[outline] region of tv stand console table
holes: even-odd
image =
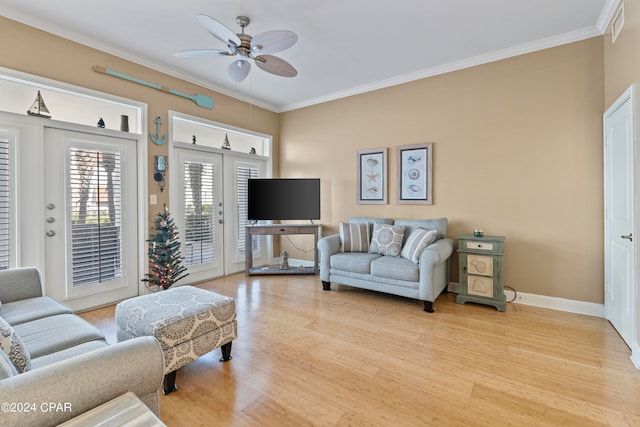
[[[245,245],[246,263],[246,275],[269,274],[317,274],[318,270],[318,251],[317,247],[319,235],[319,229],[320,225],[312,224],[265,224],[261,225],[254,225],[246,226],[246,240]],[[314,263],[313,267],[283,269],[271,266],[265,267],[253,267],[253,261],[252,246],[253,236],[268,235],[293,235],[295,234],[299,235],[304,234],[312,234],[314,237]]]

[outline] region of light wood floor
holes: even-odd
[[[218,363],[219,349],[182,368],[177,375],[178,392],[161,398],[161,419],[169,426],[511,426],[574,425],[640,426],[640,375],[629,359],[630,351],[605,319],[512,304],[502,314],[491,307],[472,304],[457,305],[453,294],[444,293],[436,300],[434,314],[423,313],[421,302],[332,284],[332,292],[322,291],[319,279],[313,276],[254,276],[247,278],[242,273],[199,286],[237,299],[239,337],[234,342],[230,363]],[[104,331],[110,342],[115,342],[114,307],[107,307],[82,314]]]

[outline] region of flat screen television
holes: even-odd
[[[320,179],[316,178],[274,178],[270,179],[248,179],[248,212],[247,217],[248,221],[271,220],[313,220],[320,219]]]

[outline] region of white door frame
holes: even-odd
[[[630,357],[636,368],[640,369],[640,344],[638,339],[640,304],[639,293],[640,275],[638,269],[640,265],[640,254],[638,242],[640,238],[637,231],[640,220],[639,198],[640,186],[640,173],[638,169],[640,162],[637,157],[640,152],[640,88],[638,84],[633,84],[604,112],[603,141],[607,144],[608,135],[607,120],[623,105],[627,102],[631,102],[632,114],[633,151],[632,155],[633,163],[633,196],[632,207],[633,223],[631,232],[633,236],[632,248],[633,258],[632,263],[634,268],[631,302],[631,340],[630,344],[632,353]],[[605,216],[605,277],[611,268],[607,255],[608,249],[609,233],[607,220]],[[605,210],[607,207],[607,148],[605,144],[603,152],[605,175]],[[607,305],[608,297],[610,292],[609,285],[605,284],[605,316],[610,319]]]
[[[170,198],[169,209],[180,208],[171,204],[175,202],[179,203],[179,199],[175,195],[179,194],[181,182],[174,178],[180,175],[178,169],[178,162],[170,159],[177,159],[177,149],[194,150],[199,150],[222,155],[223,173],[224,180],[228,180],[230,172],[227,166],[231,163],[229,157],[241,162],[244,158],[249,163],[257,161],[264,162],[262,170],[264,177],[272,177],[272,163],[271,136],[258,132],[229,125],[174,111],[169,111],[168,118],[168,129],[169,139],[168,143],[169,163],[169,190]],[[174,141],[174,119],[186,120],[205,127],[210,126],[215,128],[257,137],[267,140],[263,156],[236,151],[231,151],[215,147],[184,141]],[[228,239],[236,239],[235,233],[229,233],[230,226],[236,222],[231,219],[234,212],[231,201],[233,197],[224,190],[229,186],[223,183],[223,199],[224,237],[224,275],[237,273],[240,264],[236,258],[227,254],[231,246]],[[265,238],[263,252],[270,255],[272,251],[272,238]],[[191,283],[188,277],[177,285]],[[244,265],[244,257],[241,264]],[[235,179],[231,180],[235,183]]]
[[[34,175],[34,171],[44,171],[44,165],[47,160],[44,155],[44,127],[102,135],[131,138],[136,141],[137,157],[137,193],[144,196],[138,197],[138,216],[137,257],[138,271],[142,274],[148,269],[146,242],[148,231],[148,207],[146,202],[148,193],[147,162],[148,153],[146,141],[147,128],[146,124],[147,109],[145,104],[135,103],[142,111],[141,134],[133,133],[124,134],[118,131],[28,116],[12,113],[0,112],[0,121],[20,131],[20,140],[16,152],[18,165],[29,163],[29,168],[18,167],[18,195],[19,217],[18,222],[19,260],[20,266],[35,266],[41,270],[45,295],[47,291],[45,257],[45,223],[46,218],[44,182],[46,176]],[[140,282],[137,293],[142,295],[145,291],[144,282]]]

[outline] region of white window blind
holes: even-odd
[[[245,166],[238,166],[236,170],[236,179],[237,185],[236,194],[238,207],[237,211],[238,215],[237,221],[238,227],[237,234],[238,232],[238,255],[244,256],[246,252],[245,248],[246,236],[246,227],[248,224],[247,216],[248,212],[248,179],[259,177],[259,169]],[[262,238],[254,238],[252,241],[252,253],[256,254],[261,252],[262,246]]]
[[[214,167],[212,163],[184,161],[184,201],[185,236],[184,261],[187,266],[201,264],[215,261],[215,250],[214,196]]]
[[[9,140],[6,138],[0,138],[0,270],[4,270],[9,268],[11,260],[11,229],[11,191],[11,175],[9,153]]]
[[[122,277],[122,240],[121,236],[122,208],[121,156],[119,152],[99,150],[89,150],[82,148],[71,148],[68,153],[68,179],[71,198],[71,235],[72,257],[72,283],[74,287],[105,282]]]

